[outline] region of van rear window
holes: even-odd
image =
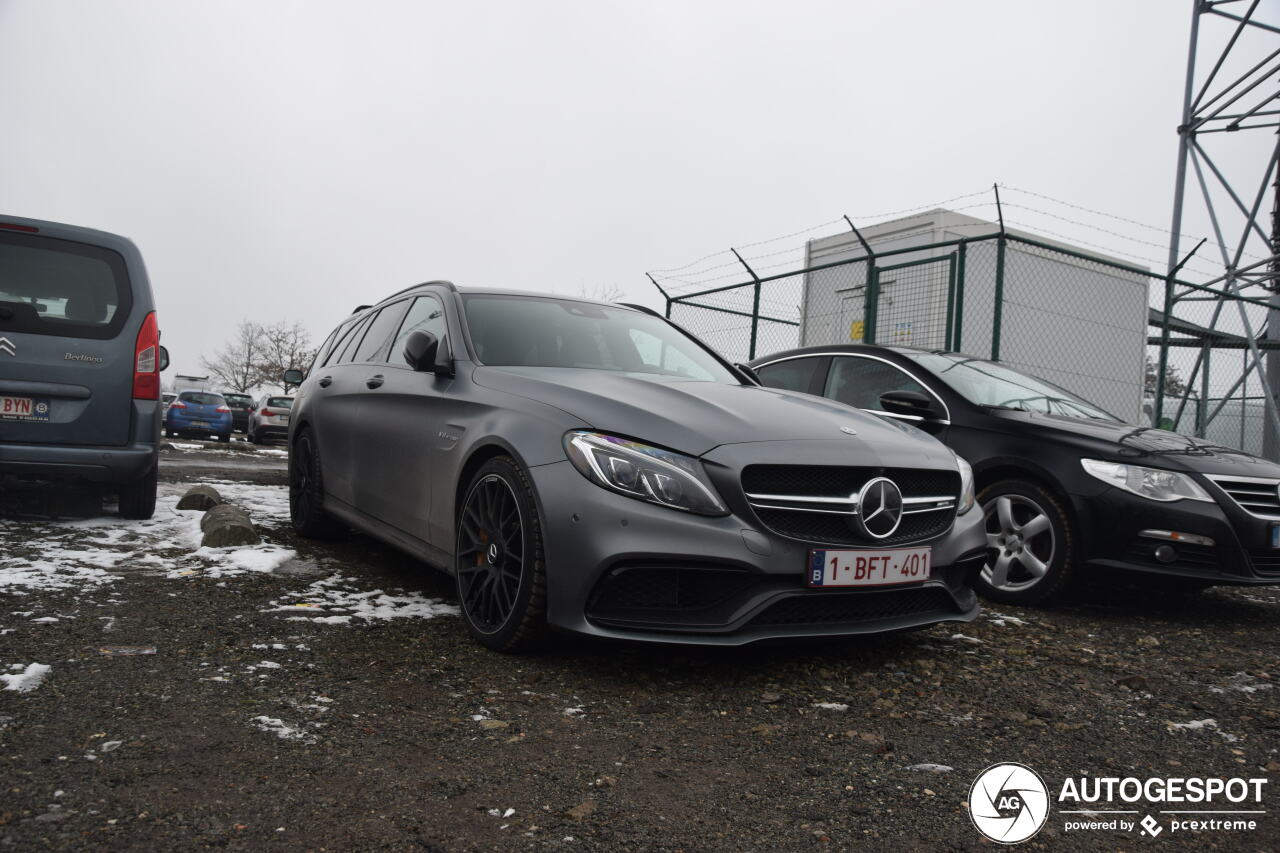
[[[132,295],[125,263],[118,253],[102,247],[35,235],[0,232],[0,332],[7,331],[98,339],[114,338],[119,332],[132,308]]]

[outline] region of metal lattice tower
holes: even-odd
[[[1280,5],[1274,0],[1194,0],[1177,165],[1177,172],[1168,262],[1171,281],[1184,258],[1180,238],[1190,216],[1196,217],[1190,227],[1200,229],[1206,220],[1212,234],[1205,259],[1221,264],[1221,274],[1207,283],[1223,292],[1214,301],[1208,330],[1218,331],[1223,320],[1243,330],[1244,368],[1223,400],[1247,385],[1251,373],[1262,382],[1266,415],[1264,455],[1280,459],[1280,418],[1276,398],[1280,388],[1280,185],[1277,181],[1277,160],[1280,150]],[[1200,398],[1208,404],[1211,342],[1208,336],[1186,381],[1189,389],[1201,382]],[[1166,289],[1164,312],[1167,321],[1191,294],[1170,282]],[[1257,137],[1270,134],[1260,156],[1241,156],[1240,136]],[[1161,347],[1157,417],[1164,403],[1168,351],[1167,344]],[[1251,317],[1241,296],[1267,299],[1266,322],[1260,322],[1257,303]],[[1184,395],[1173,422],[1179,423],[1188,397]],[[1202,435],[1206,423],[1200,418],[1196,431]]]

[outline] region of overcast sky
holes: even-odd
[[[576,293],[617,286],[632,299],[661,304],[644,271],[678,266],[714,251],[792,232],[847,214],[868,225],[882,212],[923,205],[1004,183],[1164,228],[1169,222],[1191,3],[1154,0],[1075,2],[494,2],[77,2],[0,0],[0,212],[96,227],[134,238],[146,259],[176,370],[191,373],[241,319],[301,321],[319,341],[351,308],[422,280]]]

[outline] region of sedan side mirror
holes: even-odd
[[[303,372],[297,369],[292,368],[284,371],[283,380],[286,385],[297,387],[301,385],[305,378]]]
[[[925,394],[919,392],[907,390],[895,390],[886,392],[880,396],[881,407],[886,413],[918,417],[925,419],[937,419],[942,417],[942,411],[932,398]]]
[[[405,359],[417,372],[432,372],[439,376],[454,376],[452,355],[447,338],[442,339],[429,332],[418,330],[411,333],[405,343],[404,352]]]

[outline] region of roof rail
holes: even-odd
[[[640,311],[653,316],[666,319],[664,315],[653,309],[643,305],[633,303],[619,302],[618,305]]]
[[[352,310],[351,314],[356,314],[373,306],[368,304],[364,304],[362,305],[358,305]]]
[[[392,297],[400,295],[420,287],[436,285],[444,287],[452,292],[456,292],[457,288],[451,281],[445,280],[432,280],[411,285],[400,290],[393,294]]]

